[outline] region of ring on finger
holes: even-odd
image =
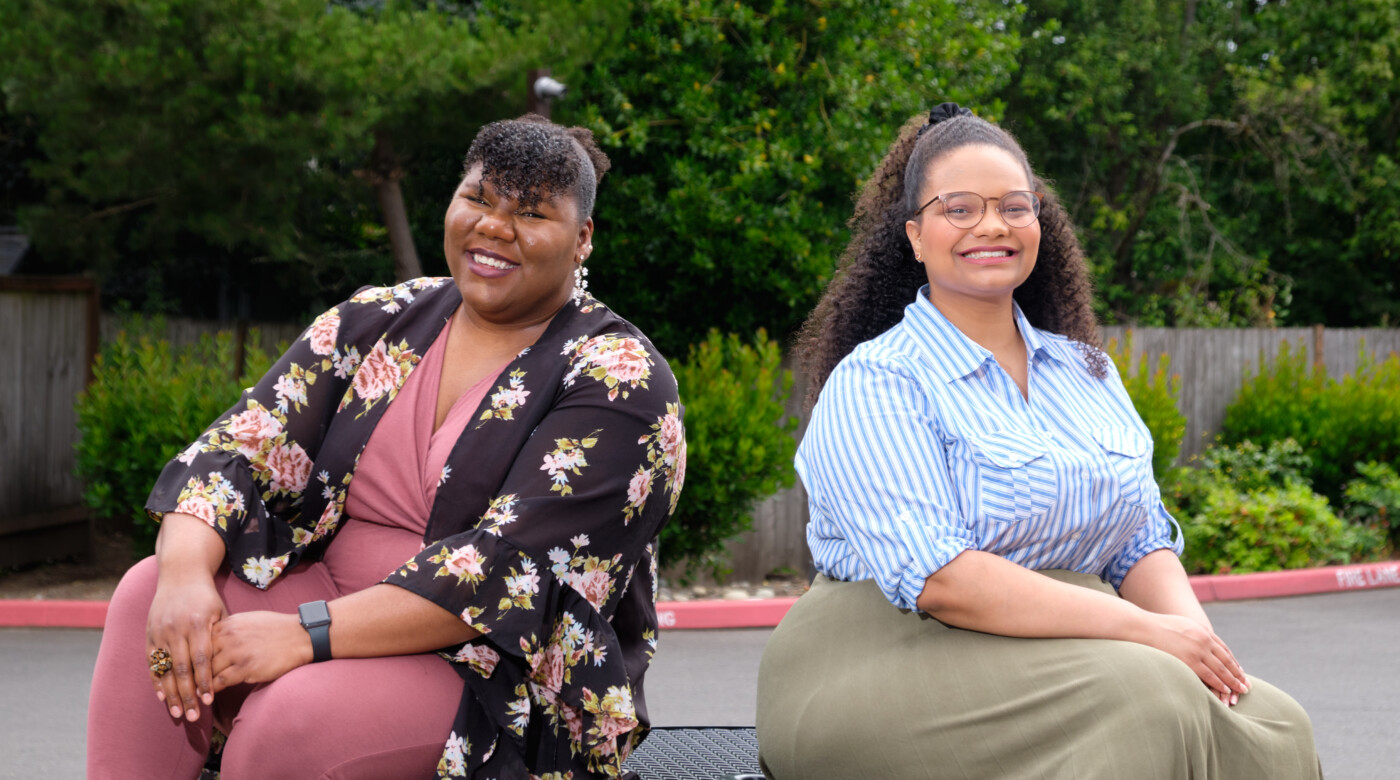
[[[150,669],[151,673],[158,678],[162,677],[172,669],[172,664],[171,657],[167,650],[163,648],[158,648],[149,653]]]

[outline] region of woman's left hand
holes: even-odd
[[[253,611],[230,615],[215,625],[212,634],[214,650],[212,666],[215,693],[241,683],[263,683],[272,681],[295,668],[313,661],[313,652],[309,637],[297,616],[267,611]]]

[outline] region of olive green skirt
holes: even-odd
[[[998,636],[950,627],[924,614],[898,609],[888,602],[873,581],[846,583],[820,577],[774,631],[762,658],[758,684],[757,733],[764,774],[777,780],[901,780],[918,778],[1088,780],[1306,780],[1321,777],[1310,721],[1301,707],[1285,693],[1256,678],[1234,708],[1222,704],[1186,665],[1164,652],[1133,642],[1089,639],[1029,639]],[[1054,578],[1114,594],[1113,588],[1095,576],[1049,570]]]

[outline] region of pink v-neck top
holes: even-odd
[[[457,398],[440,427],[434,432],[438,395],[451,325],[449,321],[389,405],[362,452],[345,502],[346,521],[327,551],[325,559],[343,593],[358,590],[378,582],[422,550],[427,523],[438,486],[448,474],[444,474],[449,456],[497,374],[492,372]]]

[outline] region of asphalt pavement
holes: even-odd
[[[1208,604],[1205,609],[1248,673],[1268,680],[1300,700],[1311,716],[1327,780],[1395,780],[1400,777],[1400,587],[1300,597]],[[100,634],[97,630],[0,628],[0,778],[82,778],[86,699]],[[771,629],[664,631],[646,686],[650,715],[657,726],[753,725],[755,707],[754,694],[759,658]]]

